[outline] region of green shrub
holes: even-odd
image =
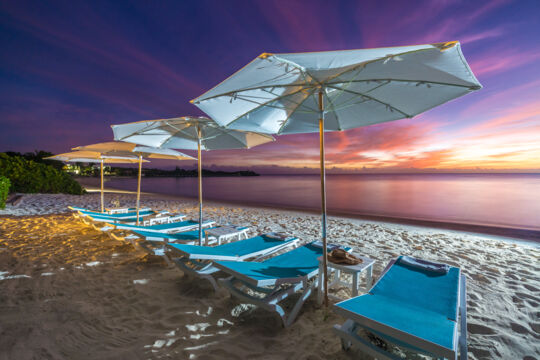
[[[4,176],[0,176],[0,209],[4,209],[6,204],[6,200],[9,192],[10,186],[10,180]]]
[[[4,153],[0,153],[0,175],[8,178],[11,183],[11,191],[25,193],[56,193],[83,194],[84,190],[70,175],[60,170],[55,169],[53,166],[26,159],[20,156],[9,156]]]

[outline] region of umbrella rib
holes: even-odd
[[[417,52],[422,52],[430,49],[416,49],[418,50],[413,50],[395,54],[391,54],[390,56],[385,56],[380,58],[374,59],[364,62],[357,64],[339,73],[337,73],[327,79],[328,80],[336,78],[348,72],[356,70],[360,68],[363,68],[370,64],[381,61],[385,61],[390,58],[398,56],[402,56],[407,54],[411,54]],[[358,70],[361,71],[362,69]]]
[[[305,101],[313,94],[314,90],[313,88],[310,93],[301,101],[298,104],[287,116],[286,118],[281,125],[277,133],[279,134],[288,122],[289,121],[291,116],[295,113],[300,106],[302,106]]]
[[[235,122],[263,106],[267,106],[272,102],[280,100],[288,96],[294,95],[306,89],[305,87],[301,87],[301,88],[291,93],[277,97],[266,102],[261,103],[259,106],[249,110],[246,112],[238,116],[232,121],[226,125],[228,127],[233,123]]]
[[[386,103],[372,96],[350,90],[344,89],[338,87],[328,86],[329,87],[346,92],[360,96],[363,96],[372,100],[388,107],[397,111],[402,114],[406,117],[408,118],[412,118],[413,116],[408,114],[392,105],[388,103]]]
[[[285,98],[273,99],[267,102],[258,102],[249,98],[249,96],[245,97],[246,96],[240,96],[236,98],[239,98],[247,102],[249,102],[255,104],[259,106],[271,107],[273,108],[280,109],[284,110],[285,109],[274,105],[270,105],[269,102],[273,101],[278,100],[284,99]],[[293,101],[289,100],[288,101],[297,105],[297,103]]]
[[[219,94],[203,99],[196,101],[200,102],[224,96],[231,96],[235,94],[241,94],[241,93],[255,90],[259,90],[267,88],[279,88],[298,87],[302,87],[306,84],[302,83],[294,83],[296,84],[291,84],[271,85],[257,86],[246,88],[239,90],[235,90]]]
[[[314,76],[306,69],[298,64],[292,61],[283,59],[276,55],[273,55],[275,59],[292,66],[298,69],[303,76],[305,82],[309,82],[314,81],[319,85],[321,85],[320,81]],[[312,80],[310,81],[306,78],[306,75]]]
[[[180,128],[172,124],[165,120],[164,124],[175,130],[174,132],[169,134],[169,137],[162,142],[160,146],[161,147],[163,146],[172,139],[178,135],[176,134],[183,134],[185,135],[184,139],[190,140],[192,141],[196,141],[197,139],[192,136],[188,133],[184,132],[185,128]]]
[[[371,79],[353,80],[333,82],[326,83],[326,85],[337,85],[343,83],[349,83],[372,82],[377,82],[381,81],[392,82],[418,83],[424,83],[428,84],[442,85],[460,87],[474,89],[477,87],[472,87],[467,85],[463,85],[450,83],[442,82],[427,80],[415,80],[403,79],[381,78],[374,78],[376,79]]]
[[[264,80],[259,83],[260,84],[271,81],[282,80],[279,78],[284,78],[286,81],[286,76],[287,76],[293,73],[291,72],[288,72],[281,74],[269,79]],[[263,88],[270,87],[271,87],[271,85],[262,85],[259,87],[265,87]]]

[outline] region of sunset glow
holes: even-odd
[[[418,117],[336,133],[326,133],[328,172],[485,171],[540,172],[540,43],[530,35],[540,33],[539,2],[498,0],[486,2],[426,1],[413,7],[407,1],[388,3],[373,1],[367,3],[311,1],[309,7],[302,2],[260,1],[252,2],[177,2],[175,12],[146,3],[132,5],[78,3],[70,7],[57,8],[44,3],[25,6],[18,2],[3,2],[0,6],[4,50],[1,60],[1,151],[31,151],[41,149],[57,153],[67,151],[74,146],[111,140],[110,124],[203,113],[187,102],[221,81],[262,52],[300,52],[405,45],[460,40],[464,54],[484,89],[434,109]],[[280,136],[276,142],[245,151],[218,151],[204,154],[206,166],[225,168],[252,168],[263,173],[316,172],[318,167],[318,134]],[[171,166],[170,162],[154,162],[154,166]],[[185,162],[182,166],[194,167],[194,163]]]

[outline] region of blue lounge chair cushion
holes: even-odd
[[[117,210],[115,209],[107,209],[104,213],[97,211],[91,210],[87,208],[80,207],[74,206],[68,206],[69,209],[75,211],[80,211],[97,214],[108,214],[113,210]],[[122,210],[127,209],[126,213],[127,212],[132,212],[136,211],[136,207],[131,207],[129,208],[122,208]],[[141,208],[140,211],[145,211],[150,209],[146,207],[145,208]]]
[[[459,280],[460,270],[452,266],[446,274],[439,274],[410,267],[405,264],[400,262],[401,256],[396,263],[391,267],[380,281],[370,290],[370,294],[387,297],[441,314],[449,319],[457,321],[457,311]]]
[[[319,265],[317,258],[322,255],[322,249],[311,244],[307,244],[280,255],[259,263],[253,262],[221,261],[215,261],[216,265],[225,271],[239,275],[248,282],[258,285],[262,282],[267,283],[275,282],[281,279],[288,279],[301,278],[312,275],[317,273]]]
[[[181,241],[194,240],[198,239],[199,235],[199,231],[197,230],[168,234],[170,233],[160,233],[156,234],[155,232],[149,232],[141,230],[133,230],[133,232],[143,237],[155,238],[166,239],[170,242]],[[202,235],[204,238],[206,230],[214,229],[215,227],[210,228],[202,229]]]
[[[136,212],[131,212],[115,214],[111,214],[95,212],[87,211],[79,211],[85,215],[86,215],[90,216],[94,218],[113,219],[117,219],[132,218],[130,217],[136,218]],[[155,212],[151,210],[145,210],[138,213],[140,217],[154,214]]]
[[[91,219],[96,221],[99,222],[115,222],[130,223],[130,222],[134,223],[138,220],[136,216],[123,218],[117,218],[119,219],[114,218],[97,216],[90,216]],[[144,221],[146,215],[140,215],[139,217],[139,221]]]
[[[214,247],[190,245],[178,244],[169,244],[169,247],[173,248],[187,255],[187,257],[201,255],[213,255],[218,256],[222,255],[229,256],[236,256],[240,257],[259,252],[260,251],[282,245],[285,243],[295,239],[294,237],[284,241],[284,240],[273,239],[269,237],[262,235],[243,240],[220,245]]]
[[[453,337],[456,323],[442,315],[416,306],[412,306],[391,298],[367,294],[342,302],[338,306],[351,312],[358,313],[365,317],[388,326],[442,346],[449,349],[453,349]]]
[[[348,312],[348,316],[354,320],[357,315],[399,330],[449,349],[453,348],[457,314],[459,280],[460,272],[458,268],[450,267],[448,273],[440,274],[427,270],[410,267],[398,260],[384,275],[370,291],[369,294],[359,296],[336,304],[336,306]]]
[[[146,226],[142,226],[122,224],[121,226],[126,229],[132,230],[136,230],[138,229],[142,231],[147,230],[163,230],[174,229],[178,228],[198,225],[198,221],[191,220],[184,221],[162,224],[158,224]],[[205,221],[202,225],[209,223],[209,221]]]

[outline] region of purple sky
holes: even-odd
[[[460,40],[466,58],[485,89],[432,110],[415,118],[327,135],[329,167],[348,172],[366,168],[381,171],[409,171],[413,169],[437,169],[441,171],[484,169],[523,171],[540,167],[540,1],[444,1],[140,1],[125,2],[105,1],[76,2],[70,1],[12,1],[0,2],[0,27],[2,50],[0,57],[0,150],[27,151],[42,149],[57,153],[69,151],[71,147],[112,139],[111,124],[184,115],[203,115],[188,101],[224,79],[262,52],[297,52],[405,45]],[[296,172],[318,167],[318,136],[312,135],[281,136],[276,142],[246,151],[205,152],[205,166],[253,168],[263,172]],[[192,167],[192,162],[181,162],[180,167]],[[151,166],[170,165],[154,161]]]

